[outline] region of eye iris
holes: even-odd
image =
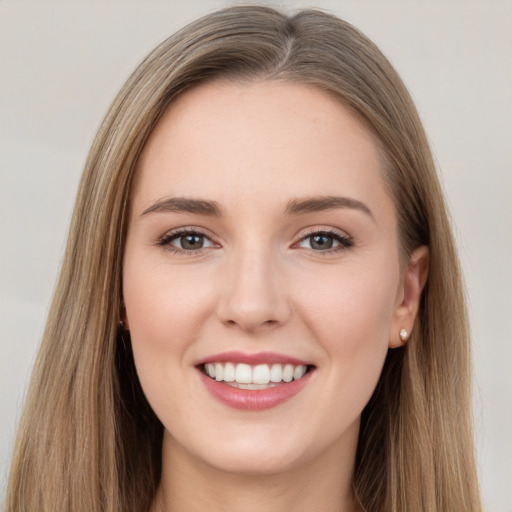
[[[183,249],[188,250],[199,249],[203,247],[204,237],[201,235],[188,234],[190,235],[185,235],[180,238],[180,242]]]
[[[311,246],[313,249],[317,249],[322,250],[329,249],[333,247],[333,238],[322,234],[318,234],[311,237]]]

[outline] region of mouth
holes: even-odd
[[[223,404],[231,408],[257,411],[274,407],[288,400],[301,391],[311,379],[316,370],[316,366],[300,360],[274,354],[264,353],[252,355],[233,352],[211,357],[196,364],[196,368],[205,387],[213,397]]]
[[[268,389],[290,383],[301,379],[314,368],[312,365],[278,364],[280,363],[251,365],[245,363],[223,362],[210,362],[198,366],[204,375],[217,382],[221,382],[231,387],[240,389],[251,390],[259,390]]]

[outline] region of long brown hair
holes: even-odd
[[[160,477],[162,427],[145,400],[135,372],[129,340],[118,328],[121,300],[122,263],[130,195],[137,162],[145,142],[169,103],[192,86],[218,78],[243,81],[256,79],[293,81],[314,86],[333,96],[358,115],[380,143],[385,177],[397,211],[402,253],[406,258],[416,246],[429,245],[431,269],[413,332],[405,347],[389,351],[378,386],[363,412],[354,476],[354,492],[366,512],[481,511],[474,459],[470,409],[470,361],[468,325],[459,266],[445,206],[428,143],[411,98],[397,74],[376,46],[350,24],[317,10],[306,10],[290,16],[264,6],[239,6],[221,10],[196,21],[162,43],[140,65],[121,90],[103,121],[87,160],[74,211],[65,256],[18,433],[7,492],[6,511],[84,511],[91,512],[148,511]]]

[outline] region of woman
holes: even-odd
[[[244,6],[219,11],[190,25],[155,49],[129,79],[114,102],[94,142],[80,186],[64,262],[19,432],[7,496],[7,510],[153,510],[369,510],[382,511],[480,510],[470,423],[469,336],[459,269],[442,196],[426,138],[410,97],[398,76],[378,49],[352,26],[326,14],[306,10],[289,18],[271,8]]]

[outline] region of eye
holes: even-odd
[[[211,239],[202,233],[188,229],[186,230],[180,230],[168,233],[159,240],[158,245],[166,247],[177,252],[196,252],[206,248],[213,247],[215,246]]]
[[[298,246],[303,248],[310,249],[317,252],[333,252],[346,249],[352,246],[353,242],[351,237],[342,234],[335,231],[317,231],[310,234],[300,240]]]

